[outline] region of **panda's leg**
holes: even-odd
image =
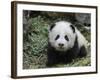
[[[82,46],[80,49],[79,57],[85,57],[87,55],[87,51],[85,47],[86,46]]]
[[[49,67],[54,65],[58,63],[59,62],[57,53],[52,49],[48,49],[47,56],[47,64],[45,64]]]

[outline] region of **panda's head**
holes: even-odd
[[[57,22],[54,24],[50,26],[49,33],[49,41],[50,45],[58,51],[66,51],[74,46],[74,44],[76,37],[75,28],[71,23],[63,21],[58,21],[60,22]]]

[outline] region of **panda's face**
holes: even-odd
[[[75,38],[76,36],[74,28],[73,30],[72,27],[71,23],[62,21],[63,22],[59,22],[55,23],[56,24],[52,26],[49,33],[49,41],[52,47],[54,47],[56,50],[61,51],[66,51],[74,46]]]

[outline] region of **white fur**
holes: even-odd
[[[71,23],[63,21],[60,21],[55,23],[56,24],[54,28],[50,31],[49,32],[49,41],[52,47],[53,46],[56,50],[61,51],[65,51],[73,47],[74,45],[76,34],[78,39],[79,48],[84,45],[87,49],[87,42],[83,35],[81,34],[77,28],[75,28],[75,33],[73,33],[73,31],[71,27],[70,28]],[[60,43],[63,43],[64,44],[63,48],[60,48],[58,44]],[[58,40],[55,40],[55,38],[59,33],[60,36]],[[67,35],[69,39],[69,41],[65,40],[64,36]]]

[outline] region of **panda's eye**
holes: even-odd
[[[57,35],[55,39],[56,40],[61,36]]]
[[[65,35],[65,38],[68,42],[69,40],[69,39],[67,35]]]

